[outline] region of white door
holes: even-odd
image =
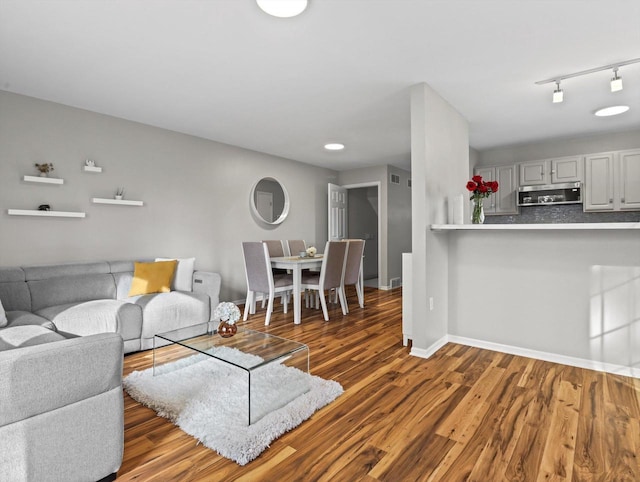
[[[337,185],[328,183],[328,233],[329,241],[338,241],[347,238],[347,189]]]
[[[268,222],[273,222],[273,194],[269,192],[256,191],[256,207],[258,212],[263,219]]]

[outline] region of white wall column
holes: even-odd
[[[469,169],[468,124],[460,114],[425,82],[412,87],[411,95],[412,191],[412,222],[413,282],[412,319],[413,350],[418,352],[427,350],[447,335],[449,294],[448,279],[448,237],[435,234],[429,229],[431,224],[446,222],[447,198],[452,195],[464,193]],[[433,298],[433,310],[429,307]]]

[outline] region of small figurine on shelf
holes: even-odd
[[[47,177],[49,172],[54,170],[54,167],[52,163],[47,163],[41,164],[35,163],[35,166],[39,172],[41,177]]]
[[[40,204],[38,208],[39,211],[50,211],[51,209],[50,205],[46,204]]]
[[[88,159],[85,160],[85,165],[88,167],[95,167],[95,161]]]
[[[124,195],[124,187],[118,187],[115,193],[115,199],[118,200],[122,200]]]

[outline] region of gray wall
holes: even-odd
[[[327,182],[337,182],[337,172],[231,146],[40,100],[0,91],[0,262],[1,266],[42,264],[105,259],[129,259],[155,257],[196,257],[196,269],[217,271],[223,276],[221,299],[238,300],[244,297],[246,289],[240,243],[245,240],[278,239],[305,239],[308,243],[323,247],[327,237]],[[251,186],[261,177],[275,177],[288,189],[291,203],[290,215],[282,224],[274,228],[257,225],[250,213],[249,202]],[[88,216],[84,219],[22,217],[7,215],[7,208],[34,209],[45,202],[55,210],[84,211]],[[64,185],[43,185],[22,182],[23,175],[35,175],[35,162],[52,162],[55,167],[54,176],[64,178]],[[92,204],[91,197],[112,197],[116,186],[125,186],[126,198],[145,201],[143,208]],[[103,168],[102,174],[84,173],[81,167],[87,157]]]
[[[554,139],[533,143],[503,147],[479,152],[477,166],[498,165],[504,165],[528,161],[575,155],[595,153],[636,148],[640,148],[640,129],[630,131],[584,136],[572,138]]]

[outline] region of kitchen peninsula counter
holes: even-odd
[[[622,223],[574,223],[520,224],[435,224],[431,225],[431,230],[440,232],[451,231],[502,231],[506,230],[517,231],[546,230],[627,230],[640,229],[640,222],[624,222]]]

